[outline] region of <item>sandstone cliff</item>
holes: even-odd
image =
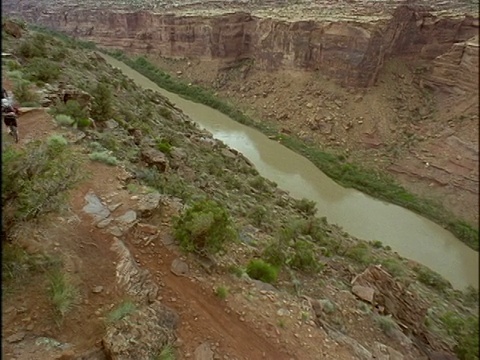
[[[9,0],[4,2],[4,12],[20,16],[28,21],[54,28],[85,39],[94,41],[106,47],[120,48],[132,53],[148,53],[171,57],[219,58],[231,61],[246,58],[254,59],[257,67],[268,70],[283,69],[294,69],[317,70],[346,86],[367,87],[375,83],[379,71],[388,56],[412,56],[431,60],[448,52],[454,44],[467,41],[478,32],[478,20],[468,16],[456,17],[438,17],[425,8],[404,5],[397,8],[390,19],[367,22],[338,20],[334,21],[286,21],[260,17],[244,12],[211,16],[178,16],[170,14],[141,11],[110,10],[104,7],[85,9],[79,6],[59,5],[55,7],[39,4],[29,0],[18,2]]]

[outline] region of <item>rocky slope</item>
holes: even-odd
[[[334,3],[326,1],[314,3],[300,1],[296,4],[260,2],[230,2],[180,3],[158,2],[133,4],[100,2],[77,4],[73,1],[55,2],[5,1],[3,11],[97,43],[105,47],[122,49],[131,54],[147,54],[152,61],[176,76],[180,74],[186,80],[213,89],[256,118],[270,121],[308,141],[313,141],[323,147],[346,153],[351,159],[389,172],[411,191],[419,195],[437,199],[457,216],[476,227],[478,222],[478,94],[478,17],[468,3],[452,4],[448,2],[416,2],[415,6],[395,1]],[[332,83],[349,88],[337,89]]]
[[[455,344],[463,351],[477,350],[471,339],[478,338],[478,295],[455,291],[439,276],[396,255],[378,243],[367,244],[314,216],[315,208],[306,201],[297,201],[258,174],[249,161],[202,130],[158,93],[142,89],[95,53],[51,36],[29,32],[12,22],[4,22],[2,50],[13,55],[4,61],[3,85],[20,100],[20,144],[3,141],[3,179],[11,183],[2,189],[2,218],[8,240],[2,238],[3,321],[2,356],[18,359],[149,359],[153,358],[238,359],[431,359],[453,355]],[[211,254],[182,252],[174,220],[202,198],[214,199],[227,212],[238,239],[225,243],[221,251]],[[278,279],[271,284],[257,280],[247,269],[251,259],[280,260]],[[195,225],[202,232],[212,215],[206,210]],[[22,107],[29,101],[36,109]],[[74,102],[61,104],[65,96]],[[83,113],[73,126],[71,119]]]

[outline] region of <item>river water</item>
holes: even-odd
[[[200,126],[212,133],[214,137],[244,154],[255,166],[261,175],[277,183],[280,188],[289,192],[295,198],[305,198],[315,201],[318,211],[318,216],[326,216],[329,222],[342,226],[345,231],[356,237],[367,240],[378,240],[389,246],[403,257],[417,261],[436,271],[450,281],[455,288],[462,289],[469,285],[478,288],[479,278],[479,257],[477,252],[468,247],[440,226],[404,208],[377,200],[356,190],[343,188],[325,175],[307,159],[265,136],[258,131],[243,125],[214,109],[182,98],[161,88],[151,81],[123,63],[103,54],[101,54],[111,65],[120,69],[140,86],[160,92]]]

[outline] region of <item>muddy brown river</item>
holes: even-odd
[[[389,246],[403,257],[419,262],[437,272],[450,281],[455,288],[462,289],[469,285],[478,288],[479,278],[479,257],[477,252],[468,247],[440,226],[404,208],[375,199],[356,190],[344,188],[329,178],[307,159],[265,136],[258,131],[243,125],[214,109],[182,98],[161,88],[151,81],[123,63],[105,55],[101,54],[111,65],[120,69],[140,86],[160,92],[200,126],[212,133],[214,137],[244,154],[255,166],[261,175],[277,183],[280,188],[289,192],[295,198],[305,198],[315,201],[318,209],[318,216],[326,216],[329,222],[339,225],[347,232],[356,237],[367,240],[378,240]]]

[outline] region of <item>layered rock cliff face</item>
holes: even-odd
[[[3,2],[4,12],[20,16],[28,21],[54,28],[85,39],[92,40],[106,47],[119,48],[135,53],[148,53],[171,57],[219,58],[230,61],[247,58],[254,59],[256,66],[266,70],[293,69],[318,70],[345,86],[368,87],[375,83],[378,73],[388,56],[412,56],[432,60],[449,52],[454,44],[466,41],[478,33],[478,20],[467,16],[438,18],[425,9],[406,5],[398,7],[389,20],[367,22],[337,21],[299,21],[291,22],[259,17],[243,12],[213,16],[179,16],[141,11],[127,11],[100,9],[84,9],[74,6],[59,5],[55,8],[36,4],[31,0],[20,2],[10,0]]]

